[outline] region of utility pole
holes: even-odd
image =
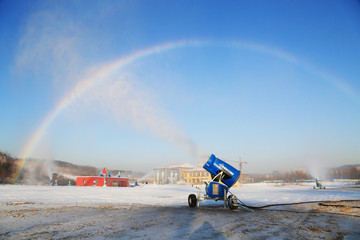
[[[240,175],[240,181],[239,181],[241,185],[242,181],[242,166],[243,164],[247,164],[247,162],[242,161],[242,159],[243,158],[239,157],[239,161]]]
[[[243,164],[247,164],[247,162],[241,160],[243,159],[240,157],[239,156],[239,161],[224,160],[227,162],[230,162],[239,163],[240,176],[238,181],[239,183],[240,185],[242,181],[242,168]]]
[[[242,170],[242,164],[247,164],[247,162],[242,161],[242,159],[243,158],[239,157],[239,167],[241,172]]]

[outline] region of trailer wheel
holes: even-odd
[[[193,208],[196,207],[197,203],[197,199],[195,194],[190,194],[188,198],[188,201],[189,207]]]
[[[238,209],[238,205],[236,197],[233,195],[229,195],[227,201],[228,199],[227,203],[228,201],[228,205],[231,210]]]

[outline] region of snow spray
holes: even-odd
[[[327,169],[321,161],[317,160],[312,160],[309,164],[308,171],[310,174],[314,179],[326,179],[327,177]]]
[[[138,180],[138,182],[142,182],[142,181],[155,176],[155,172],[156,171],[152,170],[150,171],[143,176]]]
[[[52,185],[54,172],[54,162],[49,160],[47,161],[46,162],[46,168],[47,174],[49,178],[49,184]]]
[[[89,111],[95,111],[105,115],[109,115],[114,118],[120,126],[125,126],[129,125],[139,131],[146,134],[149,133],[156,137],[164,140],[178,148],[178,149],[187,153],[197,160],[205,160],[208,156],[207,152],[199,146],[177,126],[173,123],[175,122],[160,104],[153,99],[157,98],[156,94],[138,82],[133,81],[124,75],[120,74],[116,74],[108,77],[107,81],[98,82],[96,88],[89,89],[86,97],[86,101],[82,101],[77,104],[82,104],[81,109],[85,109]]]

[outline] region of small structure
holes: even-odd
[[[110,171],[108,174],[105,169],[105,167],[102,172],[101,172],[99,176],[83,176],[77,177],[76,182],[76,186],[87,186],[114,187],[129,187],[129,178],[125,178],[120,176],[120,174],[119,173],[116,177],[112,177]]]

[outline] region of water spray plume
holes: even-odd
[[[108,78],[111,74],[118,70],[135,61],[150,55],[160,53],[168,50],[191,45],[197,45],[201,42],[193,41],[179,41],[177,42],[172,42],[137,51],[131,54],[114,61],[102,65],[97,67],[94,67],[88,71],[84,78],[79,81],[72,90],[59,101],[54,110],[49,113],[42,122],[39,127],[26,143],[20,155],[23,160],[20,165],[17,175],[16,180],[17,181],[21,171],[26,161],[31,155],[46,131],[54,120],[69,106],[79,98],[86,92]]]
[[[140,182],[141,182],[147,179],[155,176],[155,172],[156,171],[152,170],[150,171],[143,176],[137,181]]]
[[[308,170],[311,176],[315,179],[326,179],[327,177],[327,169],[325,165],[324,165],[322,161],[316,159],[312,159],[308,164]]]
[[[100,103],[104,103],[98,109],[98,111],[103,111],[102,114],[110,113],[116,118],[120,125],[124,125],[124,122],[127,121],[136,128],[141,131],[148,131],[153,135],[167,141],[175,146],[179,149],[187,153],[195,159],[207,153],[185,134],[172,122],[174,122],[162,108],[157,103],[153,101],[154,95],[139,84],[134,83],[134,81],[129,81],[128,77],[124,76],[117,77],[111,78],[103,84],[98,84],[96,90],[94,87],[93,91],[89,92],[86,104],[89,111],[94,110],[94,106],[98,106]]]

